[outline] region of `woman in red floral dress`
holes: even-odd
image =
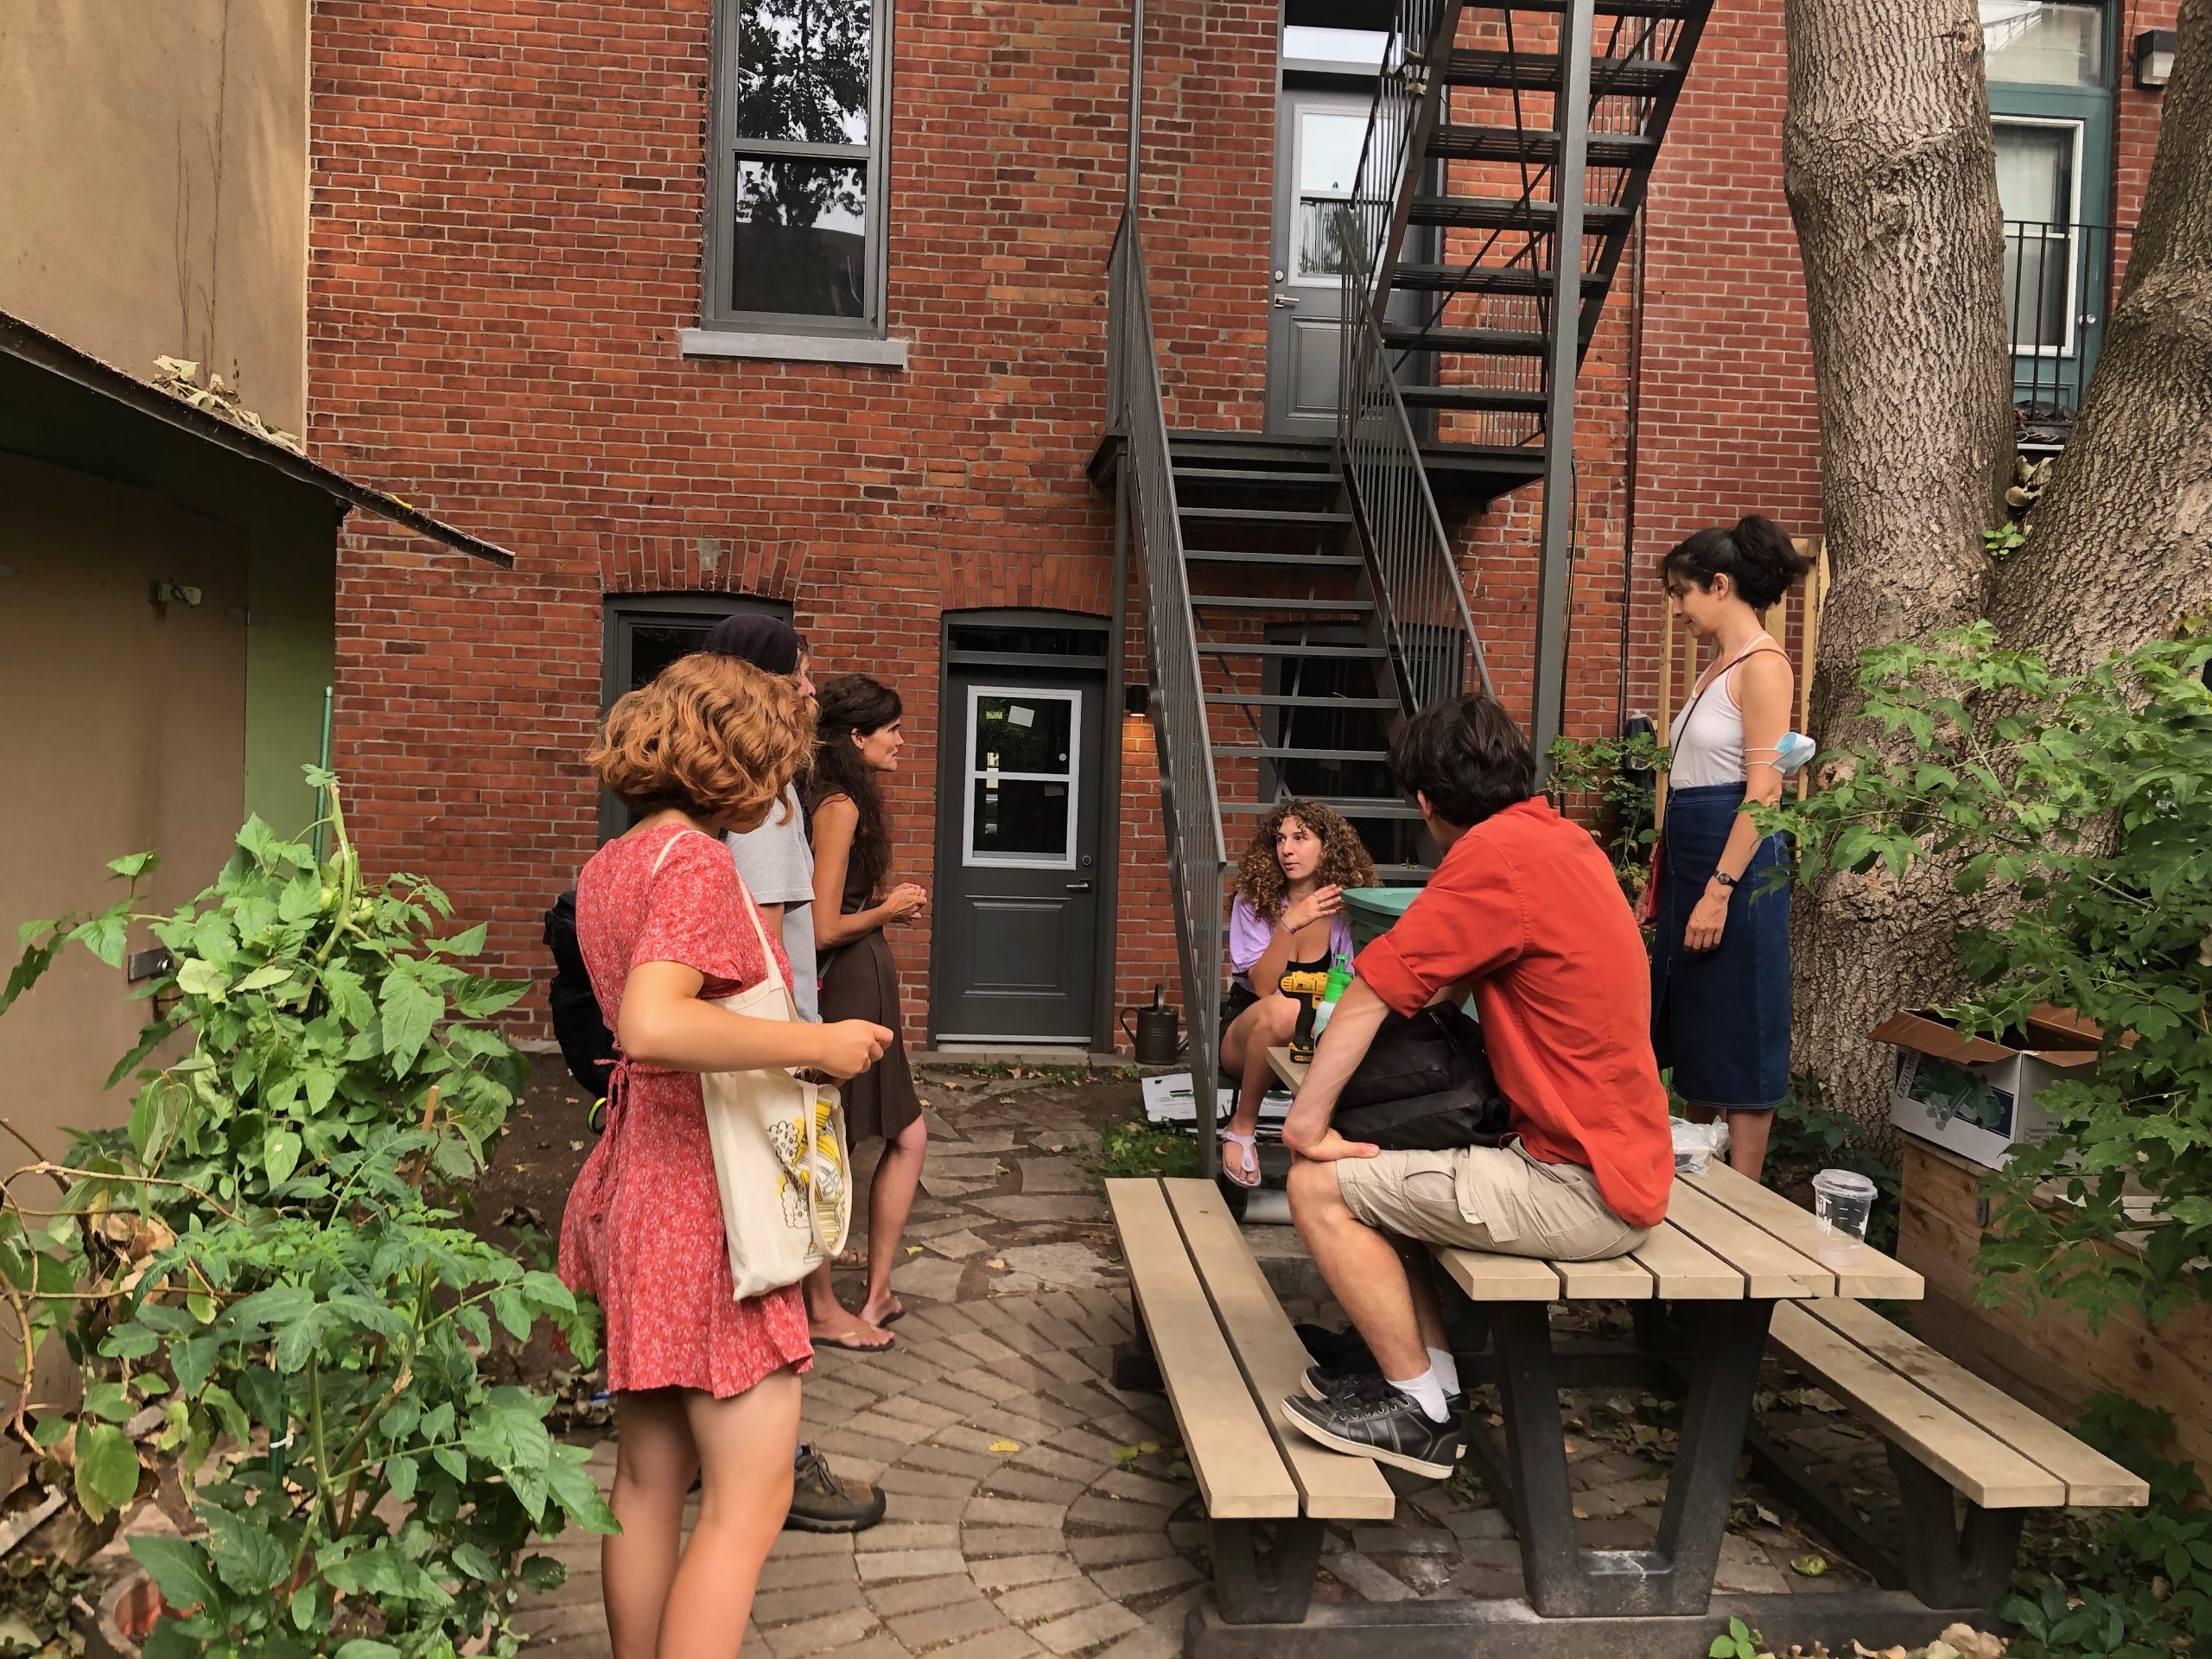
[[[794,683],[731,658],[688,656],[614,705],[592,766],[639,821],[588,861],[577,884],[577,936],[596,997],[621,1050],[605,1135],[580,1173],[563,1216],[559,1266],[565,1283],[597,1296],[604,1311],[607,1389],[615,1399],[619,1456],[611,1505],[624,1530],[603,1541],[604,1596],[614,1659],[736,1654],[761,1566],[789,1507],[800,1408],[798,1375],[811,1363],[806,1313],[797,1285],[741,1300],[735,1299],[698,1073],[802,1066],[847,1078],[877,1061],[893,1033],[861,1020],[825,1026],[739,1016],[713,1004],[790,968],[762,932],[721,834],[757,827],[809,752],[814,717]],[[695,1475],[702,1482],[699,1516],[688,1548],[680,1547],[685,1497]]]

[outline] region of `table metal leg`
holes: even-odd
[[[1583,1549],[1576,1539],[1556,1363],[1545,1306],[1508,1303],[1492,1309],[1497,1379],[1505,1421],[1503,1446],[1485,1434],[1471,1437],[1470,1453],[1521,1538],[1528,1597],[1537,1611],[1549,1617],[1703,1613],[1707,1609],[1771,1310],[1770,1301],[1707,1302],[1688,1314],[1694,1334],[1689,1395],[1655,1547],[1640,1551]]]
[[[1210,1529],[1217,1597],[1222,1619],[1229,1624],[1297,1624],[1306,1617],[1327,1526],[1321,1520],[1287,1518],[1269,1522],[1214,1519]],[[1260,1528],[1271,1528],[1272,1540],[1262,1540]]]
[[[1954,1520],[1954,1491],[1950,1482],[1891,1441],[1885,1446],[1899,1486],[1900,1561],[1911,1592],[1929,1606],[1992,1605],[2010,1586],[2026,1511],[2018,1509],[1990,1510],[1967,1502],[1962,1527]]]

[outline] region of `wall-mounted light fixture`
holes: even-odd
[[[2151,29],[2139,32],[2133,40],[2133,76],[2135,87],[2147,91],[2164,90],[2171,79],[2177,48],[2177,31],[2171,29]]]
[[[1124,712],[1128,717],[1141,719],[1147,717],[1149,706],[1149,685],[1137,681],[1125,683],[1124,695]]]
[[[149,602],[164,617],[168,606],[173,603],[195,607],[202,602],[204,595],[201,588],[167,579],[158,579],[149,582]]]

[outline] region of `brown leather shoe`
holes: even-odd
[[[811,1532],[855,1533],[875,1525],[884,1518],[887,1498],[880,1488],[841,1478],[833,1473],[826,1459],[810,1446],[800,1446],[795,1467],[793,1496],[784,1528]]]

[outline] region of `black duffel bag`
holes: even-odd
[[[1499,1144],[1509,1130],[1510,1107],[1493,1077],[1479,1025],[1460,1007],[1439,1004],[1405,1016],[1389,1014],[1377,1029],[1365,1055],[1341,1091],[1332,1122],[1347,1141],[1371,1143],[1387,1150],[1441,1150]]]

